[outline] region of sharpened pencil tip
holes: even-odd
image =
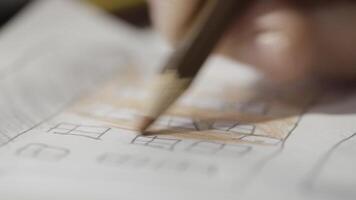
[[[154,123],[155,119],[151,117],[144,117],[141,122],[140,127],[139,125],[139,130],[141,133],[141,134],[145,135],[146,132],[149,127]]]

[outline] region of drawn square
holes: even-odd
[[[154,137],[153,137],[137,136],[132,143],[137,144],[145,145],[154,140]]]
[[[238,144],[226,144],[221,152],[222,153],[232,155],[243,155],[251,151],[252,149],[252,147],[250,146]]]
[[[109,129],[106,127],[90,126],[79,126],[74,130],[77,131],[81,132],[86,133],[101,134],[107,131]]]
[[[104,134],[110,130],[110,128],[97,126],[93,126],[77,125],[66,123],[62,123],[50,129],[48,132],[55,134],[66,135],[80,136],[89,138],[94,139],[100,139]]]
[[[70,130],[76,127],[77,125],[65,123],[62,123],[60,124],[55,128],[59,129],[63,129]]]
[[[147,144],[147,146],[155,147],[163,149],[173,149],[174,147],[180,140],[173,139],[161,138],[156,137],[156,138]]]
[[[195,153],[210,154],[214,154],[218,152],[224,148],[225,144],[223,143],[214,142],[208,141],[199,141],[194,143],[186,149],[187,151]]]
[[[234,133],[246,135],[250,135],[254,133],[255,131],[255,127],[256,129],[255,125],[245,124],[238,124],[234,126],[228,130],[229,132]]]
[[[69,150],[68,149],[59,147],[51,146],[44,144],[36,143],[32,143],[34,144],[29,144],[24,147],[19,149],[16,153],[18,156],[30,158],[34,158],[42,160],[53,161],[58,161],[65,157],[69,154]]]
[[[76,130],[72,131],[70,131],[72,132],[66,135],[80,136],[85,137],[86,137],[94,139],[99,139],[101,135],[100,133],[84,132]]]
[[[241,141],[255,143],[271,145],[276,145],[280,143],[282,141],[279,139],[270,137],[262,136],[252,135],[250,136],[246,136],[242,138],[240,138]]]
[[[149,137],[147,136],[136,136],[131,142],[131,144],[135,144],[147,146],[161,149],[170,150],[174,150],[174,147],[182,140],[176,139],[164,138],[160,138],[156,136]]]
[[[60,123],[62,124],[59,124],[53,128],[51,129],[50,130],[50,131],[54,130],[56,133],[61,134],[67,134],[72,130],[74,130],[77,126],[78,125],[64,123]]]
[[[218,122],[214,122],[214,125],[213,123],[212,127],[214,130],[227,131],[231,129],[232,128],[237,125],[237,122],[233,121],[216,121]]]

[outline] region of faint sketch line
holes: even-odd
[[[254,180],[261,172],[269,162],[270,162],[282,153],[285,147],[286,142],[287,142],[290,137],[295,131],[298,126],[309,109],[316,102],[312,102],[307,106],[303,110],[299,117],[298,117],[297,121],[282,141],[281,145],[279,146],[277,150],[276,150],[268,156],[261,160],[255,165],[251,167],[251,169],[247,174],[245,177],[245,180],[241,186],[241,194],[243,194],[245,190]]]
[[[30,158],[34,158],[42,160],[53,161],[58,161],[67,156],[70,152],[70,150],[66,148],[54,146],[46,145],[48,144],[38,143],[30,143],[23,147],[18,149],[15,153],[18,157],[19,156]]]
[[[67,104],[66,104],[61,108],[57,110],[59,111],[52,113],[54,114],[50,115],[46,118],[38,123],[37,123],[31,127],[19,133],[13,137],[12,137],[7,141],[4,143],[0,144],[0,148],[6,145],[15,140],[19,137],[38,127],[44,123],[50,120],[59,114],[67,107],[72,104],[73,104],[74,100],[73,100]]]
[[[328,161],[335,151],[342,145],[346,142],[355,137],[356,137],[356,133],[354,133],[349,136],[345,138],[344,138],[335,144],[318,160],[316,164],[312,169],[309,174],[308,173],[307,179],[304,183],[306,184],[307,188],[311,189],[313,187],[316,180],[322,171]]]
[[[188,152],[201,152],[211,154],[215,154],[224,148],[227,145],[224,143],[220,143],[213,141],[197,141],[189,145],[185,150]]]

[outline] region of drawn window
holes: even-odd
[[[126,165],[132,167],[139,168],[143,167],[149,163],[150,161],[150,159],[148,157],[144,156],[135,156],[127,154],[107,153],[98,158],[98,160],[99,162],[104,164],[118,166],[122,166]]]
[[[239,139],[242,140],[240,141],[255,143],[261,144],[276,145],[283,141],[280,139],[275,138],[266,136],[254,135],[247,135],[249,136],[245,136]]]
[[[237,122],[233,121],[216,121],[218,122],[214,122],[214,125],[213,123],[212,127],[214,130],[227,131],[231,129],[232,128],[237,125]]]
[[[190,152],[206,154],[214,154],[218,152],[224,148],[225,144],[223,143],[214,142],[208,141],[198,141],[189,146],[186,150]]]
[[[51,146],[44,144],[36,143],[32,143],[34,144],[29,144],[24,147],[19,149],[16,153],[18,156],[32,158],[36,158],[41,160],[54,161],[58,161],[62,159],[68,155],[69,154],[69,150],[68,149],[59,147]]]
[[[106,133],[110,130],[110,128],[97,126],[92,126],[78,125],[66,123],[62,123],[52,128],[48,131],[50,133],[64,135],[69,135],[85,137],[93,139],[99,139]]]
[[[141,135],[137,136],[131,141],[131,144],[147,146],[162,149],[169,150],[173,151],[175,147],[181,140],[177,139],[164,138],[160,138],[156,136],[149,137],[147,136],[139,136]]]
[[[236,133],[246,135],[250,135],[254,134],[255,130],[255,125],[245,124],[236,124],[235,126],[231,127],[228,131],[232,133]]]
[[[252,147],[250,146],[238,144],[226,144],[223,149],[222,153],[234,156],[243,155],[251,151],[252,149]]]

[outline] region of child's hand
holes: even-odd
[[[311,76],[318,78],[323,78],[343,80],[356,79],[356,2],[343,0],[339,1],[315,1],[257,0],[255,4],[251,6],[246,15],[235,22],[222,41],[217,51],[241,62],[249,64],[261,70],[271,78],[278,81],[298,79]],[[173,44],[182,37],[201,7],[204,0],[149,0],[153,20],[157,29],[167,37]]]

